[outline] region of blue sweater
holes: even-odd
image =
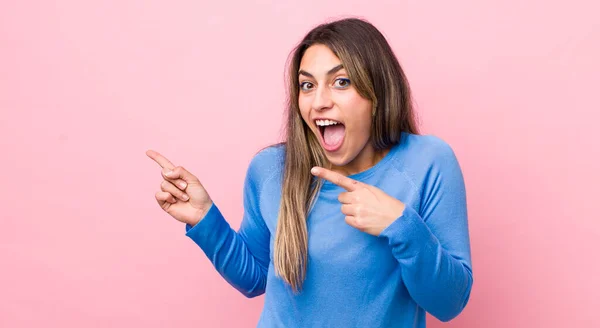
[[[473,280],[472,273],[464,180],[454,152],[447,143],[436,137],[404,134],[401,141],[374,167],[349,177],[375,186],[406,204],[405,212],[378,236],[369,235],[346,224],[337,197],[344,189],[326,181],[307,220],[309,235],[307,273],[301,293],[296,294],[274,274],[273,253],[278,211],[281,193],[285,146],[274,146],[261,151],[252,159],[247,172],[244,190],[244,215],[239,231],[233,231],[214,203],[203,220],[193,227],[186,225],[187,235],[201,248],[227,282],[250,298],[265,293],[264,306],[257,327],[425,327],[426,311],[445,322],[460,314],[468,301]]]

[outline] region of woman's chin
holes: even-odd
[[[348,153],[342,149],[339,150],[333,153],[325,151],[326,158],[327,158],[330,164],[334,167],[342,167],[346,166],[350,161],[351,163],[352,158],[349,158]]]

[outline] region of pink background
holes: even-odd
[[[163,213],[153,199],[160,182],[159,167],[145,156],[146,149],[154,148],[198,175],[235,229],[241,220],[241,190],[246,167],[254,152],[279,139],[284,100],[283,71],[288,52],[312,26],[335,16],[361,15],[385,32],[412,82],[424,133],[437,134],[452,145],[463,167],[468,193],[475,282],[470,303],[458,319],[443,325],[430,318],[431,327],[589,327],[598,322],[600,216],[598,212],[600,148],[598,138],[600,67],[600,9],[596,1],[414,1],[267,1],[109,1],[3,1],[0,5],[0,201],[0,327],[254,327],[264,298],[245,299],[219,276],[197,246],[184,235],[184,227]]]

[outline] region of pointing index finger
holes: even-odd
[[[163,168],[166,168],[170,170],[174,169],[175,167],[169,160],[157,152],[152,150],[147,150],[146,155],[152,159],[157,163]]]
[[[331,182],[351,192],[357,190],[360,185],[360,182],[347,177],[339,173],[320,167],[314,167],[311,169],[311,173],[316,176],[322,178]]]

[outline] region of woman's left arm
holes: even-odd
[[[425,310],[442,321],[448,321],[460,314],[466,305],[470,295],[473,278],[471,266],[470,243],[468,230],[465,186],[462,172],[454,153],[448,145],[444,144],[436,153],[436,158],[429,169],[424,181],[421,203],[421,207],[418,212],[377,188],[351,179],[337,173],[321,168],[313,168],[313,174],[337,184],[347,190],[339,195],[338,199],[342,204],[342,211],[346,216],[346,222],[357,229],[387,239],[394,256],[400,263],[402,270],[402,278],[412,298]]]
[[[465,185],[461,169],[452,149],[445,144],[440,149],[424,180],[420,212],[406,205],[401,216],[395,220],[379,234],[387,238],[393,254],[401,264],[403,280],[410,294],[419,305],[441,321],[449,321],[461,313],[469,300],[473,279],[471,263],[470,242],[468,229]]]

